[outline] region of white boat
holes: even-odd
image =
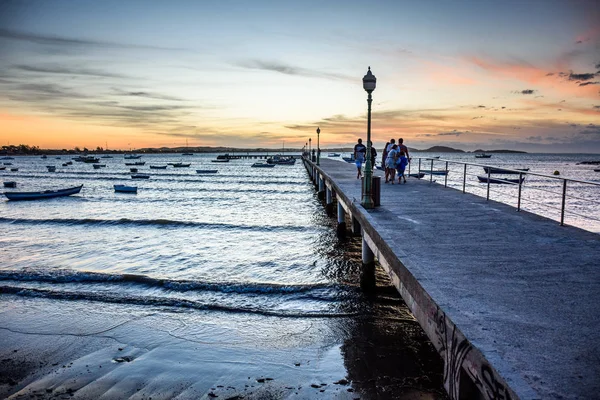
[[[114,185],[114,190],[115,192],[126,193],[137,193],[137,188],[136,186],[118,185]]]
[[[340,155],[340,153],[330,153],[329,152],[328,157],[339,157]]]
[[[141,155],[132,154],[130,155],[124,155],[124,159],[137,159],[141,158]]]

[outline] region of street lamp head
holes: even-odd
[[[364,90],[368,92],[370,94],[376,87],[376,77],[371,73],[370,66],[367,73],[363,78],[363,86]]]
[[[318,127],[316,131],[318,135],[319,133],[320,135],[320,128]]]

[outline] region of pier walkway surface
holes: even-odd
[[[363,238],[363,254],[367,246],[390,276],[394,284],[444,360],[444,386],[452,398],[529,399],[600,399],[600,235],[569,226],[560,226],[557,222],[493,201],[422,180],[408,178],[408,184],[381,184],[381,206],[370,210],[361,207],[361,180],[356,179],[356,166],[323,158],[319,167],[307,160],[303,160],[311,177],[321,179],[331,205],[336,197],[338,202],[338,222],[341,214],[360,226]]]

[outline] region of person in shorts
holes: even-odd
[[[354,147],[354,152],[355,164],[357,168],[357,179],[360,179],[361,175],[361,170],[363,162],[364,164],[366,153],[366,146],[362,144],[362,139],[358,138],[358,142]]]
[[[386,162],[386,171],[388,171],[389,172],[388,177],[391,184],[394,184],[395,179],[396,163],[398,152],[398,147],[395,143],[391,148],[387,155]],[[388,182],[386,179],[386,183]]]
[[[398,181],[399,185],[402,181],[403,178],[405,185],[406,183],[405,169],[408,164],[408,159],[403,151],[399,151],[399,156],[397,160],[396,167],[397,174],[398,178]]]

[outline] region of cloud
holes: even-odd
[[[435,135],[433,136],[454,136],[458,137],[459,136],[467,133],[468,132],[454,130],[450,132],[446,132],[438,133]]]
[[[249,61],[238,62],[236,65],[244,68],[276,72],[287,75],[329,79],[336,80],[341,80],[356,83],[357,81],[356,77],[351,77],[343,74],[331,73],[299,67],[292,66],[277,62],[258,60],[247,60]]]
[[[600,84],[600,82],[596,82],[598,81],[594,82],[589,82],[579,83],[579,87],[580,86],[595,85]]]
[[[87,39],[82,39],[70,38],[52,35],[47,35],[23,32],[7,29],[0,28],[0,38],[21,41],[25,41],[39,44],[48,45],[69,46],[88,47],[92,46],[97,47],[120,48],[125,49],[141,49],[164,50],[182,50],[184,49],[169,48],[154,46],[132,44],[102,41]]]
[[[585,135],[600,135],[600,125],[595,125],[590,123],[590,124],[587,125],[585,129],[579,132],[580,134]]]
[[[594,77],[597,75],[594,73],[586,73],[578,74],[570,73],[568,79],[572,81],[584,81],[594,79]]]
[[[179,101],[184,101],[184,99],[166,95],[155,93],[143,91],[125,91],[117,88],[113,88],[114,92],[119,95],[129,97],[142,97],[152,99],[164,100]]]
[[[536,91],[532,89],[524,89],[526,90],[522,90],[520,93],[524,95],[529,95],[534,93]]]
[[[21,71],[46,74],[55,74],[78,75],[90,76],[99,77],[122,78],[127,78],[124,75],[116,74],[90,69],[73,67],[55,66],[39,66],[19,65],[15,65],[14,68]]]

